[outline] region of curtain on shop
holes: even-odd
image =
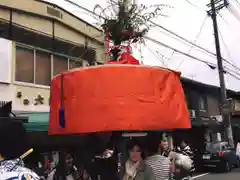
[[[35,131],[48,131],[48,127],[49,113],[47,112],[38,112],[40,113],[35,112],[33,113],[27,113],[21,114],[18,116],[23,117],[28,117],[28,123],[24,123],[24,125],[26,129],[28,132]]]

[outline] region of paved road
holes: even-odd
[[[194,178],[194,180],[239,180],[240,178],[240,167],[239,169],[235,169],[228,173],[213,173],[196,175]]]

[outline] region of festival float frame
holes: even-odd
[[[59,135],[79,134],[101,132],[124,131],[150,131],[169,130],[190,128],[191,126],[188,109],[185,100],[185,95],[180,80],[180,73],[168,69],[157,67],[153,67],[134,64],[134,59],[126,54],[124,57],[125,61],[121,60],[117,63],[97,66],[79,68],[68,72],[63,73],[54,77],[51,83],[51,97],[50,108],[49,135]]]

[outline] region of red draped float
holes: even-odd
[[[186,106],[184,93],[181,85],[179,73],[167,69],[156,67],[152,67],[140,65],[129,65],[132,64],[138,64],[134,58],[130,58],[130,55],[126,54],[117,64],[111,64],[99,66],[87,67],[76,69],[70,72],[64,73],[53,78],[51,85],[51,100],[50,111],[49,134],[73,134],[107,131],[158,130],[168,130],[180,128],[190,128],[190,120],[187,106]]]

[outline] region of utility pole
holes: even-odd
[[[221,94],[220,101],[220,112],[223,118],[223,120],[225,127],[228,141],[231,146],[234,147],[234,144],[232,131],[231,118],[229,108],[229,103],[227,99],[227,93],[225,84],[224,73],[223,63],[221,53],[219,40],[218,29],[217,21],[216,12],[217,11],[228,5],[228,4],[227,0],[210,0],[211,2],[206,6],[210,7],[210,11],[208,11],[208,13],[211,17],[213,22],[213,26],[215,42],[217,59],[218,70],[219,74],[220,88],[220,96]]]

